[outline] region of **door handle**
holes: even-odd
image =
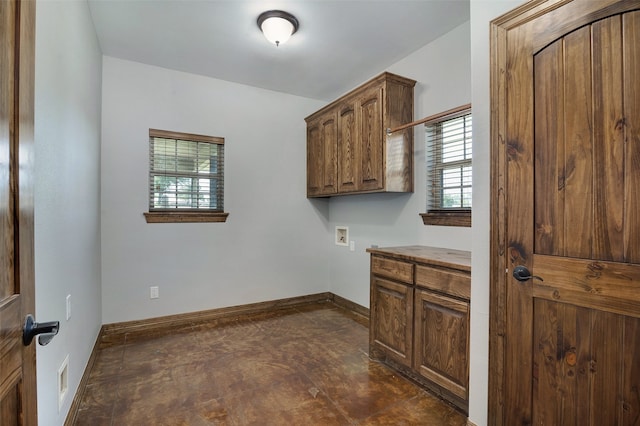
[[[36,335],[40,335],[38,338],[38,343],[43,346],[48,344],[59,331],[59,321],[55,321],[40,323],[35,322],[34,318],[30,313],[26,317],[22,337],[24,346],[28,346]]]
[[[515,267],[512,274],[514,278],[520,282],[524,282],[528,280],[534,278],[544,282],[543,278],[531,274],[527,267],[520,265]]]

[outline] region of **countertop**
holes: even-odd
[[[441,266],[471,272],[471,253],[468,251],[416,245],[410,246],[387,247],[377,248],[367,248],[367,252],[373,254],[392,257],[414,262],[430,264],[436,266]]]

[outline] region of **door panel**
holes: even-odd
[[[1,45],[0,64],[0,424],[9,426],[18,424],[37,425],[36,394],[35,345],[24,346],[22,342],[22,328],[26,314],[34,311],[33,211],[33,178],[32,174],[34,70],[35,1],[4,0],[0,2],[0,41]]]
[[[535,271],[540,271],[544,278],[543,282],[537,280],[533,285],[533,296],[563,303],[569,303],[590,308],[627,315],[640,318],[640,298],[638,294],[640,290],[640,265],[611,262],[566,258],[554,256],[534,255],[533,263]]]
[[[568,34],[564,39],[563,61],[564,65],[563,89],[566,94],[563,100],[568,107],[563,108],[565,121],[549,119],[562,123],[569,143],[565,143],[564,138],[560,139],[567,147],[561,170],[565,208],[563,218],[565,236],[561,254],[566,256],[590,258],[591,254],[593,238],[590,233],[585,233],[584,229],[593,229],[593,185],[585,185],[584,182],[593,182],[593,136],[591,131],[592,115],[592,93],[590,89],[591,74],[590,35],[589,27],[585,27]],[[579,234],[582,238],[573,238]]]
[[[640,116],[629,115],[624,106],[624,89],[636,83],[627,80],[623,71],[625,44],[638,42],[623,37],[622,25],[623,15],[614,15],[581,28],[551,44],[533,57],[535,126],[534,145],[535,168],[534,175],[535,245],[532,260],[533,274],[543,275],[544,281],[534,279],[531,284],[532,292],[533,316],[527,320],[533,323],[533,424],[621,424],[625,402],[620,396],[626,381],[637,387],[640,376],[633,376],[623,363],[625,322],[631,322],[632,329],[640,316],[640,265],[626,263],[625,239],[631,247],[638,247],[637,236],[625,236],[625,232],[636,227],[624,225],[630,219],[625,213],[625,182],[638,171],[626,160],[625,121],[638,122]],[[636,190],[626,192],[637,198]],[[529,184],[513,189],[524,190]],[[588,418],[577,419],[588,412]]]
[[[413,326],[413,302],[414,289],[407,285],[391,281],[374,276],[372,288],[372,308],[375,312],[376,319],[373,334],[373,343],[381,348],[392,359],[408,367],[412,367],[412,354],[410,350],[412,346]]]
[[[339,153],[338,172],[338,178],[339,192],[349,192],[358,190],[358,174],[356,144],[356,119],[354,101],[344,105],[340,110],[338,114],[338,149]]]
[[[638,351],[640,319],[544,300],[536,300],[535,310],[541,321],[535,322],[534,341],[539,350],[535,354],[534,391],[533,424],[584,425],[637,424],[639,410],[638,389],[640,382],[635,360],[640,356]]]
[[[632,172],[625,174],[624,188],[625,210],[624,234],[625,236],[624,247],[626,262],[640,263],[640,209],[640,120],[630,118],[633,117],[640,117],[640,81],[638,81],[638,70],[640,70],[640,12],[623,14],[623,75],[624,86],[623,95],[623,102],[626,118],[624,124],[626,150],[625,155],[625,169]]]
[[[592,24],[592,68],[593,76],[592,83],[593,99],[592,103],[594,142],[594,210],[593,259],[624,261],[623,235],[624,179],[624,161],[623,126],[624,118],[622,89],[623,85],[622,77],[621,25],[620,16],[616,16]]]
[[[321,195],[322,182],[323,176],[322,161],[324,153],[321,143],[321,131],[319,121],[314,121],[316,122],[308,124],[307,131],[307,196]]]
[[[415,335],[414,348],[414,361],[415,367],[421,375],[448,390],[463,400],[467,400],[468,376],[468,338],[469,306],[466,302],[428,291],[417,289],[415,297],[414,318],[414,331]]]
[[[336,192],[336,180],[337,174],[336,170],[337,128],[336,117],[334,113],[330,113],[321,118],[320,124],[321,140],[322,147],[324,154],[323,156],[324,160],[322,164],[323,170],[323,179],[321,192],[324,194],[332,194]]]
[[[359,129],[358,134],[360,142],[360,183],[360,190],[368,190],[379,189],[383,187],[383,168],[382,163],[384,154],[382,112],[383,114],[382,98],[382,89],[376,89],[364,94],[358,101],[358,109]]]
[[[640,352],[640,212],[640,82],[640,1],[549,1],[529,3],[501,20],[493,34],[494,56],[492,98],[497,104],[492,121],[498,152],[494,152],[492,186],[496,185],[498,218],[492,222],[492,251],[505,260],[492,262],[493,289],[491,346],[493,365],[492,388],[500,393],[492,402],[491,424],[582,425],[623,425],[640,423]],[[532,277],[524,282],[510,277],[517,264],[530,269]]]
[[[507,138],[507,172],[510,192],[512,187],[525,189],[521,192],[514,192],[519,196],[508,196],[506,205],[508,229],[508,237],[507,261],[510,269],[521,264],[531,268],[528,260],[533,243],[533,234],[530,227],[534,222],[534,200],[531,182],[534,168],[533,134],[531,130],[533,105],[533,84],[524,85],[516,76],[521,75],[531,77],[532,57],[519,53],[529,51],[532,39],[530,26],[522,26],[511,31],[515,35],[507,41],[507,55],[511,60],[509,72],[515,76],[507,80],[506,91],[510,94],[517,91],[521,96],[509,97],[509,115],[507,124],[507,134],[519,136]],[[508,397],[505,401],[505,413],[508,425],[530,424],[531,420],[532,390],[532,371],[533,367],[532,350],[533,343],[531,325],[533,314],[530,285],[512,285],[507,288],[505,320],[507,347],[505,354],[505,369],[508,375],[505,380],[504,393]]]
[[[330,112],[322,116],[307,126],[307,196],[313,196],[334,194],[336,191],[336,158],[337,126],[335,113]]]

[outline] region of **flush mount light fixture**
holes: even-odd
[[[261,13],[257,20],[258,27],[260,28],[267,40],[273,43],[277,46],[285,42],[298,30],[299,24],[297,19],[289,13],[278,10],[271,10]]]

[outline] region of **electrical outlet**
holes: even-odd
[[[351,240],[353,241],[350,241],[350,251],[353,252],[355,251],[355,241]]]
[[[150,299],[155,299],[159,298],[159,287],[157,286],[151,286],[150,289]]]
[[[66,320],[69,320],[71,317],[71,296],[70,294],[66,296]]]

